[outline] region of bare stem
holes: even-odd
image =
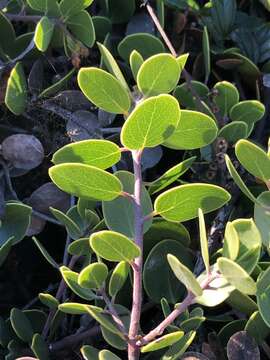
[[[42,17],[38,15],[31,15],[13,14],[5,13],[5,16],[10,20],[16,22],[38,22]]]
[[[135,221],[134,227],[135,233],[134,240],[136,244],[140,248],[141,252],[140,256],[135,259],[133,265],[133,299],[129,332],[129,338],[130,342],[128,346],[128,360],[138,360],[139,358],[140,350],[136,343],[137,338],[139,330],[140,319],[142,303],[142,277],[143,255],[143,216],[141,204],[142,183],[141,160],[142,155],[142,151],[133,151],[132,153],[134,170],[135,179],[134,192],[134,213]]]

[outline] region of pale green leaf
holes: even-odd
[[[121,70],[118,65],[116,61],[109,50],[103,45],[99,43],[96,44],[98,45],[102,58],[102,59],[108,71],[116,77],[120,82],[128,91],[129,93],[129,87],[123,75]]]
[[[78,83],[81,89],[85,96],[97,106],[102,109],[108,112],[119,114],[127,114],[129,110],[131,104],[129,95],[127,91],[119,81],[112,75],[108,73],[101,69],[95,68],[81,68],[78,75]]]
[[[103,263],[92,263],[84,268],[80,273],[78,279],[78,284],[83,287],[85,288],[96,289],[100,289],[102,286],[108,275],[108,270],[107,266]]]
[[[260,102],[256,100],[246,100],[238,103],[231,108],[230,113],[230,117],[232,121],[242,121],[246,123],[249,127],[250,128],[253,123],[255,123],[260,120],[263,116],[265,112],[265,106]]]
[[[54,166],[49,169],[49,174],[54,183],[62,190],[75,196],[100,200],[108,201],[112,200],[120,195],[122,190],[122,186],[119,180],[113,175],[98,168],[89,165],[70,163],[62,164]]]
[[[259,201],[255,204],[254,211],[254,219],[257,226],[260,232],[262,239],[263,244],[265,245],[268,250],[270,247],[270,191],[268,191],[266,192],[261,193],[257,199]]]
[[[164,142],[174,131],[180,119],[180,109],[177,100],[170,95],[163,94],[156,97],[152,97],[143,101],[135,108],[126,121],[122,129],[121,136],[121,141],[124,146],[130,149],[135,150],[142,149],[146,147],[154,147]]]
[[[144,61],[143,58],[138,51],[134,50],[133,50],[130,55],[129,60],[130,65],[133,76],[135,81],[137,80],[137,75],[140,68]]]
[[[25,110],[27,103],[27,85],[24,71],[21,63],[18,61],[11,71],[7,84],[5,96],[5,103],[9,110],[16,115],[22,114]]]
[[[235,151],[238,159],[244,168],[254,176],[266,182],[270,179],[270,159],[265,151],[258,146],[247,140],[239,140],[236,145]]]
[[[269,310],[270,304],[270,267],[268,267],[268,269],[260,274],[260,275],[257,281],[257,295],[256,293],[258,307],[261,315],[266,324],[270,327],[270,314]]]
[[[209,274],[210,267],[209,260],[208,241],[206,230],[204,217],[203,212],[199,207],[198,214],[199,220],[200,240],[201,251],[202,255],[206,270]]]
[[[110,296],[114,296],[120,291],[124,284],[128,276],[129,272],[129,268],[130,268],[128,263],[124,261],[121,261],[114,269],[110,278],[109,285],[109,292]]]
[[[99,353],[99,360],[121,360],[121,359],[110,351],[108,350],[101,350]]]
[[[47,16],[43,16],[36,26],[35,30],[34,41],[36,46],[40,51],[45,52],[47,49],[51,41],[54,29],[54,25],[51,21]]]
[[[170,221],[180,222],[190,220],[197,217],[198,208],[201,208],[204,213],[207,213],[215,210],[221,207],[231,199],[230,194],[222,188],[215,185],[205,184],[186,184],[171,189],[158,196],[155,202],[155,209],[156,213],[161,215],[164,218]]]
[[[157,54],[147,59],[141,66],[138,72],[137,78],[137,82],[139,90],[143,93],[145,97],[154,96],[166,93],[170,93],[176,86],[179,80],[180,76],[180,69],[177,61],[172,55],[168,54]]]
[[[50,265],[54,267],[54,268],[58,270],[59,268],[58,264],[56,262],[51,256],[45,248],[37,239],[38,238],[32,237],[33,240],[39,250],[44,257]]]
[[[192,292],[194,295],[198,296],[202,295],[202,290],[200,285],[196,279],[191,271],[177,259],[174,255],[168,254],[167,257],[170,266],[175,275],[178,279],[181,282],[186,286],[187,290]]]
[[[231,176],[239,188],[252,202],[256,203],[257,201],[253,194],[250,191],[238,173],[230,159],[228,155],[226,153],[225,155],[225,159],[227,168]]]
[[[119,233],[112,231],[101,231],[95,233],[91,235],[90,240],[90,244],[92,248],[98,255],[107,260],[119,262],[122,261],[130,262],[140,255],[140,250],[136,244],[131,240],[125,236]]]
[[[184,333],[183,331],[179,331],[171,333],[170,333],[163,336],[149,343],[141,348],[141,352],[143,353],[150,352],[162,349],[166,347],[172,346],[174,344],[178,341],[183,337]]]
[[[115,144],[107,140],[96,140],[93,139],[89,140],[85,140],[74,143],[69,144],[61,148],[53,154],[52,162],[57,165],[63,163],[80,163],[89,165],[97,167],[101,169],[105,169],[110,167],[116,163],[120,160],[121,156],[120,148]]]
[[[203,147],[213,142],[217,135],[218,129],[216,123],[212,118],[205,114],[196,111],[186,110],[181,110],[181,117],[175,130],[172,135],[165,140],[163,144],[165,146],[174,149],[180,149],[189,150]]]
[[[205,74],[205,84],[207,84],[211,71],[211,65],[210,48],[208,31],[206,26],[204,26],[203,33],[202,47],[203,47],[204,66]]]
[[[63,278],[66,283],[75,294],[82,298],[86,300],[93,300],[95,296],[94,292],[92,290],[81,287],[78,283],[78,280],[79,274],[66,268],[67,267],[62,266],[60,269]]]
[[[217,260],[218,269],[231,285],[232,285],[241,292],[248,295],[254,295],[256,292],[256,284],[254,281],[243,268],[233,261],[227,258],[221,257]]]
[[[102,308],[91,305],[86,305],[85,308],[88,313],[99,323],[108,330],[113,333],[118,335],[122,336],[122,333],[119,331],[111,317],[106,310],[106,313]]]
[[[223,251],[222,253],[223,257],[226,257],[234,261],[237,257],[239,252],[240,242],[237,231],[231,222],[228,222],[226,225],[224,237]]]

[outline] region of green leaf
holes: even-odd
[[[92,252],[89,243],[89,238],[82,238],[72,242],[69,246],[68,249],[69,254],[73,255],[82,256],[87,256]]]
[[[113,24],[119,24],[128,22],[128,21],[133,15],[135,11],[136,7],[135,0],[128,0],[130,1],[122,0],[107,0],[110,18]]]
[[[107,266],[103,263],[92,263],[84,268],[80,273],[78,279],[78,281],[79,285],[85,288],[96,289],[100,289],[105,281],[108,275],[108,270]]]
[[[179,241],[184,247],[188,248],[190,244],[190,236],[188,231],[184,225],[180,223],[172,223],[165,220],[160,217],[155,217],[151,226],[149,230],[145,233],[144,238],[144,256],[147,256],[153,247],[161,241],[166,239],[170,239]]]
[[[202,323],[206,320],[206,318],[202,316],[191,316],[189,319],[185,320],[180,323],[179,328],[186,333],[194,330],[195,331],[199,328]]]
[[[182,299],[186,288],[175,277],[169,265],[167,258],[168,253],[172,254],[181,260],[187,267],[192,268],[193,266],[193,257],[185,245],[184,247],[179,240],[175,240],[165,239],[166,240],[159,241],[152,249],[146,259],[143,271],[143,282],[145,290],[150,299],[156,303],[160,302],[162,298],[166,298],[167,302],[174,304]],[[158,275],[158,282],[157,279],[157,273]]]
[[[110,315],[105,311],[102,308],[90,305],[86,305],[85,307],[88,313],[99,323],[105,328],[111,332],[118,335],[122,336],[122,334],[118,329],[112,319]]]
[[[102,207],[104,218],[107,226],[111,230],[122,233],[128,237],[133,238],[134,236],[134,205],[132,201],[128,198],[121,196],[109,202],[103,202]],[[119,179],[122,184],[124,192],[130,193],[130,194],[134,192],[135,178],[133,174],[126,171],[117,171],[114,175]],[[143,185],[141,198],[142,210],[143,216],[147,216],[153,211],[151,199],[147,191]],[[150,219],[144,223],[144,232],[148,231],[152,223],[152,219]]]
[[[125,236],[119,233],[112,231],[101,231],[91,235],[90,240],[90,244],[92,248],[98,255],[107,260],[119,262],[122,261],[130,262],[140,255],[140,249],[135,243]]]
[[[202,295],[202,290],[200,285],[197,281],[192,272],[184,265],[173,255],[168,253],[167,258],[170,266],[175,275],[178,279],[178,280],[184,284],[188,291],[191,291],[194,295],[198,296]]]
[[[182,331],[178,331],[168,334],[167,334],[149,343],[141,348],[141,352],[143,353],[150,352],[158,350],[171,346],[177,342],[184,336],[184,332]]]
[[[232,223],[237,233],[240,243],[239,251],[238,256],[235,261],[250,274],[255,268],[260,257],[261,251],[261,238],[260,233],[253,220],[251,219],[236,219]]]
[[[38,97],[39,98],[49,97],[57,93],[61,90],[62,90],[66,87],[68,83],[71,79],[73,75],[76,70],[77,69],[73,68],[62,78],[58,81],[41,92]]]
[[[131,104],[129,95],[127,91],[119,81],[112,75],[108,73],[101,69],[95,68],[81,68],[78,74],[78,83],[81,89],[85,96],[97,106],[102,109],[108,112],[119,114],[127,114],[129,110]]]
[[[224,302],[230,295],[232,291],[234,291],[235,287],[229,284],[227,280],[224,277],[220,277],[210,282],[208,288],[203,291],[202,295],[196,298],[196,303],[209,307],[213,307],[218,305]],[[196,280],[201,284],[205,283],[209,277],[208,273],[205,270]],[[217,268],[215,263],[215,265],[211,266],[211,272],[217,272]]]
[[[195,160],[197,156],[193,156],[172,167],[172,168],[167,171],[160,177],[156,180],[151,183],[148,189],[148,190],[151,195],[156,193],[167,187],[174,182],[186,172],[191,166]]]
[[[5,37],[1,37],[0,42],[0,50],[2,56],[2,52],[3,50],[4,54],[9,55],[12,51],[12,46],[13,48],[16,39],[16,35],[13,26],[11,22],[5,15],[1,10],[0,15],[0,30],[2,34],[5,34]]]
[[[89,345],[84,345],[80,350],[83,356],[83,359],[88,360],[99,360],[98,358],[99,350],[98,350],[93,347]]]
[[[73,35],[85,45],[89,47],[93,47],[96,38],[94,25],[91,17],[87,11],[85,10],[81,10],[81,11],[69,17],[67,24],[68,29],[70,30]]]
[[[37,239],[38,238],[32,237],[33,240],[35,244],[38,248],[41,253],[50,265],[54,267],[54,268],[58,270],[59,268],[58,264],[55,261],[47,251],[44,247]]]
[[[266,324],[270,327],[270,314],[269,310],[270,302],[270,266],[267,270],[261,273],[257,281],[257,292],[256,294],[258,307],[261,315]]]
[[[34,41],[36,46],[40,51],[45,52],[47,49],[51,41],[53,34],[54,29],[54,25],[51,21],[47,16],[43,16],[36,26],[35,30]]]
[[[69,144],[61,148],[54,153],[52,160],[53,164],[70,163],[81,163],[97,167],[101,169],[106,169],[120,161],[121,155],[120,149],[117,145],[110,141],[106,140],[96,140],[93,139],[89,140],[85,140],[74,143]]]
[[[224,237],[223,251],[222,253],[223,257],[226,257],[234,261],[237,257],[239,252],[240,242],[237,231],[231,222],[228,222],[226,225]]]
[[[156,37],[150,34],[144,33],[136,33],[127,36],[119,43],[118,47],[118,51],[121,57],[127,62],[128,62],[131,53],[134,50],[138,51],[144,59],[156,54],[163,53],[165,52],[165,48],[162,42]]]
[[[82,236],[80,227],[67,215],[65,214],[61,211],[57,209],[50,207],[50,210],[56,219],[62,224],[66,227],[67,232],[71,238],[76,240]]]
[[[179,80],[180,76],[180,68],[176,58],[169,54],[157,54],[147,59],[141,66],[138,72],[137,79],[138,88],[142,92],[145,97],[154,96],[166,93],[170,93],[176,86]]]
[[[237,289],[245,294],[250,295],[254,295],[256,292],[256,284],[254,281],[243,268],[233,261],[227,258],[222,257],[217,260],[218,268],[219,270],[228,281],[231,284]]]
[[[225,156],[225,160],[227,168],[231,176],[239,188],[252,202],[256,203],[257,201],[253,194],[252,194],[248,188],[245,184],[235,168],[228,155],[226,153]]]
[[[33,330],[31,323],[25,314],[20,310],[14,307],[11,311],[10,315],[10,319],[12,327],[18,337],[23,341],[28,343],[31,342],[33,335],[34,335]]]
[[[64,314],[77,315],[82,315],[87,314],[87,311],[85,307],[87,304],[76,303],[66,302],[67,303],[60,304],[58,308],[59,308],[60,311],[66,313]]]
[[[270,179],[270,159],[265,151],[258,146],[247,140],[241,140],[237,142],[235,150],[238,159],[244,168],[254,176],[266,182]]]
[[[35,334],[32,339],[32,341],[31,348],[35,355],[40,360],[49,360],[50,358],[50,353],[49,348],[47,344],[43,338],[40,334]]]
[[[103,45],[99,43],[97,43],[98,46],[102,57],[102,61],[103,61],[108,71],[116,77],[120,82],[123,86],[125,88],[129,91],[128,92],[130,91],[129,87],[123,75],[121,70],[118,65],[116,61],[109,50]]]
[[[61,190],[79,197],[92,198],[99,200],[109,201],[114,199],[121,194],[122,186],[119,180],[113,175],[105,171],[89,165],[70,163],[65,164],[61,164],[54,166],[49,169],[49,174],[52,180]]]
[[[232,291],[230,295],[226,301],[231,307],[245,314],[250,315],[255,311],[258,309],[256,302],[253,300],[247,295],[246,295],[235,289],[236,290]]]
[[[46,1],[42,0],[27,0],[27,4],[33,9],[39,11],[44,12],[46,11],[46,7],[47,7]]]
[[[78,284],[78,280],[79,274],[70,270],[63,266],[60,269],[63,278],[66,283],[75,294],[82,298],[86,300],[92,300],[95,296],[95,294],[90,289],[86,289],[82,287]]]
[[[197,209],[201,208],[204,213],[208,213],[221,207],[231,199],[230,194],[222,188],[215,185],[205,184],[186,184],[168,190],[157,197],[154,207],[157,214],[159,214],[168,221],[174,221],[179,222],[190,220],[197,217]]]
[[[130,65],[133,76],[135,81],[137,80],[137,75],[140,68],[144,61],[143,58],[139,52],[135,50],[133,50],[130,55],[129,60]]]
[[[122,129],[121,136],[121,141],[124,146],[130,149],[135,150],[142,149],[146,147],[154,147],[164,142],[174,131],[180,119],[180,110],[178,102],[170,95],[164,94],[144,100],[135,108],[126,121]]]
[[[202,255],[206,270],[209,274],[210,269],[209,258],[208,244],[208,240],[206,230],[204,217],[203,212],[199,207],[198,213],[199,221],[200,241],[201,251]]]
[[[219,332],[218,334],[218,338],[222,346],[226,348],[228,342],[231,337],[232,336],[239,331],[245,330],[244,329],[246,324],[246,320],[244,319],[238,319],[230,322],[224,326],[222,328]]]
[[[6,92],[5,97],[5,103],[9,110],[16,115],[22,114],[25,110],[27,103],[27,85],[25,76],[23,68],[21,63],[18,61],[11,71],[7,84]]]
[[[263,116],[265,112],[265,106],[260,102],[256,100],[246,100],[240,102],[232,107],[230,111],[230,117],[232,121],[240,121],[245,122],[248,126],[249,130],[251,128],[253,124],[260,120]]]
[[[205,83],[207,84],[211,71],[211,65],[210,48],[208,31],[206,26],[204,26],[203,33],[202,47],[203,47],[204,66],[205,72]]]
[[[26,234],[30,221],[32,208],[24,204],[17,202],[7,202],[5,208],[5,213],[1,220],[0,231],[0,247],[4,244],[11,238],[13,238],[12,245],[16,244],[22,240]]]
[[[46,306],[51,309],[57,309],[59,305],[59,301],[53,296],[51,294],[43,293],[39,293],[38,297],[41,302]]]
[[[175,130],[171,136],[167,138],[163,144],[165,146],[174,149],[181,149],[188,150],[200,148],[209,144],[213,142],[216,138],[218,129],[216,123],[212,118],[205,114],[196,111],[186,110],[181,110],[181,117]]]
[[[214,89],[217,91],[217,95],[214,97],[214,101],[218,108],[221,116],[226,116],[230,113],[229,112],[234,105],[239,102],[239,94],[237,88],[231,83],[226,81],[222,81],[215,84]]]
[[[109,293],[111,297],[113,297],[120,291],[123,286],[124,285],[129,273],[129,269],[130,267],[128,263],[124,261],[121,261],[114,269],[110,278],[109,285]]]
[[[192,94],[190,90],[190,86],[193,86],[192,87],[200,97],[202,99],[206,98],[209,93],[209,88],[204,84],[198,81],[194,80],[192,80],[190,84],[190,85],[186,82],[176,87],[176,88],[173,94],[177,99],[179,101],[180,105],[192,110],[196,110],[196,104],[195,99]]]
[[[104,16],[93,16],[92,19],[94,25],[96,36],[96,40],[102,42],[104,41],[108,33],[110,33],[112,28],[112,24],[109,18]]]
[[[196,335],[196,333],[197,332],[193,331],[186,334],[178,341],[169,348],[166,353],[162,356],[161,360],[175,360],[180,359],[187,349],[191,344],[193,341]]]
[[[61,0],[60,5],[60,11],[64,18],[64,22],[70,17],[77,14],[82,10],[83,10],[89,6],[90,6],[93,1],[94,0]]]
[[[181,73],[184,68],[188,59],[189,55],[189,53],[188,53],[181,55],[176,58],[177,61],[180,68],[180,71]]]
[[[270,333],[270,329],[268,326],[264,321],[259,311],[257,311],[252,314],[247,322],[245,327],[245,331],[256,340],[257,344],[262,344],[269,334]]]
[[[50,17],[54,17],[59,18],[61,16],[59,2],[58,4],[58,0],[46,0],[46,12],[45,14]]]
[[[225,126],[221,128],[218,134],[218,137],[224,138],[227,142],[235,144],[233,143],[237,142],[239,139],[246,138],[248,135],[248,127],[246,123],[242,121],[236,121],[225,125]]]
[[[121,360],[121,359],[110,351],[108,350],[101,350],[99,353],[99,360]]]
[[[8,256],[10,251],[13,244],[14,239],[15,238],[11,237],[0,247],[0,267],[2,266]]]
[[[255,204],[254,211],[254,218],[256,225],[258,228],[260,232],[262,239],[263,244],[265,245],[268,250],[270,247],[270,191],[265,192],[261,193],[257,199],[259,201]]]

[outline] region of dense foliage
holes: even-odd
[[[4,360],[31,359],[144,360],[216,359],[268,358],[270,333],[270,187],[269,102],[270,52],[269,1],[212,0],[208,2],[191,0],[160,0],[143,2],[132,0],[3,0],[0,4],[1,135],[0,268],[1,287],[0,355]]]

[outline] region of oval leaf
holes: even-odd
[[[121,157],[121,153],[118,146],[112,142],[105,140],[93,140],[91,139],[69,144],[63,147],[56,152],[53,156],[52,160],[54,164],[69,163],[81,163],[97,167],[101,169],[106,169],[110,167],[119,161]]]
[[[151,96],[155,96],[160,94],[169,93],[175,88],[179,80],[180,74],[180,68],[176,59],[172,55],[168,54],[158,54],[151,57],[144,62],[140,68],[137,77],[137,82],[139,90],[147,97]]]
[[[162,349],[166,347],[168,347],[172,345],[178,341],[183,337],[184,333],[183,331],[178,331],[168,334],[167,334],[157,339],[142,347],[141,350],[142,353],[150,352]]]
[[[27,85],[25,76],[23,68],[21,63],[17,62],[15,66],[11,71],[7,84],[7,87],[5,97],[5,103],[9,110],[16,115],[19,115],[23,113],[26,107],[27,97]]]
[[[49,174],[54,183],[62,190],[79,197],[88,198],[93,198],[99,200],[109,201],[119,196],[122,190],[122,186],[119,180],[111,174],[95,167],[81,164],[71,164],[62,164],[54,166],[49,169]]]
[[[214,120],[209,116],[205,114],[196,111],[186,110],[181,110],[181,117],[178,123],[177,127],[173,133],[163,144],[165,146],[174,149],[182,149],[189,150],[203,147],[213,142],[217,135],[218,129],[216,124]]]
[[[119,233],[111,231],[101,231],[91,235],[90,240],[90,244],[92,248],[98,255],[107,260],[112,261],[120,262],[121,261],[131,262],[132,260],[140,255],[140,250],[136,244],[125,236]]]
[[[106,265],[102,263],[92,263],[84,268],[80,273],[78,279],[78,281],[79,285],[85,288],[96,289],[100,289],[102,286],[108,275],[108,269]]]
[[[40,51],[45,52],[47,49],[51,41],[53,34],[54,29],[54,25],[51,21],[47,16],[43,16],[36,26],[34,38],[34,41],[36,46]]]
[[[138,150],[147,147],[154,147],[164,142],[174,131],[180,119],[180,110],[179,105],[176,99],[169,95],[158,95],[160,96],[150,98],[139,104],[130,115],[123,126],[121,134],[121,142],[126,147],[133,150]]]
[[[78,83],[82,91],[87,98],[97,106],[102,109],[108,112],[119,114],[127,114],[131,104],[129,95],[127,91],[119,81],[115,77],[101,69],[95,68],[81,68],[78,74]]]
[[[230,194],[222,188],[214,185],[206,184],[186,184],[171,189],[158,196],[155,202],[155,211],[164,218],[170,221],[186,221],[197,217],[197,209],[201,208],[204,213],[208,213],[221,207],[231,199]]]

